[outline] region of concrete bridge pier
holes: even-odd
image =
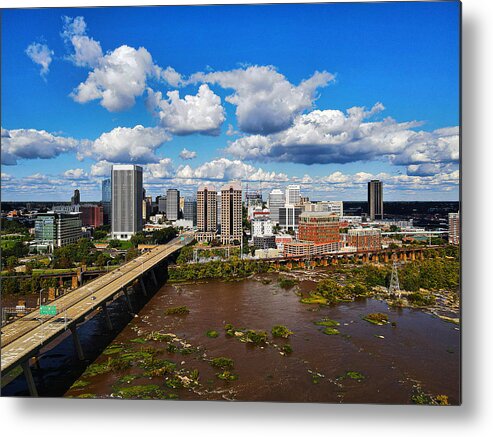
[[[151,269],[151,277],[153,281],[155,286],[158,287],[158,283],[156,275],[154,269]]]
[[[387,252],[385,252],[384,255],[384,263],[387,263],[389,261],[389,257]]]
[[[139,280],[139,283],[144,296],[146,297],[148,296],[145,284],[144,278],[142,275]]]
[[[37,390],[32,374],[29,362],[29,359],[21,363],[21,366],[23,370],[27,383],[29,391],[31,397],[38,397],[38,393]]]
[[[106,302],[103,302],[101,306],[105,319],[107,327],[108,330],[112,332],[113,328],[111,320],[107,307]]]
[[[376,262],[374,263],[379,263],[379,256],[378,254],[374,254],[372,257],[372,261]]]
[[[123,292],[124,292],[126,299],[127,305],[130,313],[134,313],[132,304],[130,298],[129,293],[129,289],[133,287],[127,287],[129,288],[124,288]]]
[[[85,359],[81,343],[79,338],[78,336],[76,323],[70,327],[74,344],[79,360],[83,361]]]

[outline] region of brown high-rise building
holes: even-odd
[[[91,205],[85,204],[80,206],[81,218],[82,226],[89,227],[98,227],[103,225],[103,206],[95,205]]]
[[[311,241],[317,244],[336,243],[338,244],[340,240],[340,229],[339,216],[328,212],[304,212],[299,216],[298,237],[299,241]]]
[[[231,244],[235,242],[241,242],[243,233],[242,228],[242,190],[240,182],[231,182],[231,183],[224,185],[221,190],[221,238],[222,244]]]
[[[382,182],[378,180],[371,180],[368,184],[368,209],[370,220],[379,220],[383,219],[383,189]]]
[[[212,185],[204,185],[199,187],[197,194],[197,230],[200,232],[210,232],[215,233],[217,229],[217,193],[215,187]]]

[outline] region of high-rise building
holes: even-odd
[[[370,220],[383,220],[383,189],[382,182],[378,180],[371,180],[368,184],[368,208]]]
[[[98,227],[102,225],[104,216],[103,206],[95,205],[84,204],[80,206],[82,226],[89,227]]]
[[[180,217],[180,194],[179,190],[175,189],[168,189],[166,195],[166,215],[168,221],[177,221]]]
[[[35,223],[35,239],[33,245],[38,251],[52,251],[54,247],[59,247],[78,242],[81,237],[81,222],[80,213],[59,213],[51,211],[50,212],[38,214]]]
[[[216,232],[217,228],[217,193],[215,187],[212,185],[204,185],[199,187],[197,194],[197,227],[200,232]]]
[[[449,213],[448,215],[449,229],[449,239],[448,237],[449,244],[458,245],[460,244],[460,213],[458,212],[456,213]]]
[[[296,230],[298,227],[300,214],[302,213],[302,207],[298,206],[286,205],[285,207],[279,208],[279,226],[286,230]]]
[[[269,193],[268,202],[268,207],[270,211],[270,215],[271,219],[274,223],[279,223],[279,208],[284,207],[286,202],[285,195],[282,191],[278,189],[274,189]]]
[[[167,200],[166,196],[160,196],[157,203],[158,203],[158,212],[164,214],[166,214],[166,204]]]
[[[197,226],[197,200],[192,198],[185,198],[184,201],[183,212],[183,216],[184,220],[191,221],[193,222],[193,226]]]
[[[80,203],[80,191],[77,189],[75,189],[74,192],[74,194],[71,199],[71,204],[74,205],[79,205]]]
[[[142,209],[143,195],[143,171],[141,166],[133,165],[112,165],[112,172],[111,181],[112,187],[112,206],[111,210],[112,238],[117,239],[128,240],[133,235],[143,229]]]
[[[232,182],[221,187],[221,238],[222,244],[231,244],[242,241],[243,232],[242,227],[242,190],[240,182]]]
[[[295,206],[300,205],[301,198],[300,193],[300,185],[289,185],[286,187],[285,196],[285,205],[288,206]]]
[[[102,195],[103,217],[103,224],[111,224],[111,179],[106,179],[102,181]]]

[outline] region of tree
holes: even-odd
[[[127,252],[125,258],[126,261],[129,261],[139,256],[139,252],[137,248],[133,247],[132,247],[127,250]]]
[[[13,272],[15,268],[18,264],[18,259],[14,256],[9,256],[6,261],[6,265],[9,272]]]
[[[102,240],[106,238],[108,234],[106,231],[102,230],[95,230],[94,233],[94,240]]]
[[[108,244],[110,248],[119,248],[120,246],[120,241],[116,239],[111,239],[113,240],[110,240]]]

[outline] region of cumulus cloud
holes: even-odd
[[[65,42],[72,45],[74,52],[69,58],[75,65],[83,67],[94,67],[98,65],[99,61],[103,56],[103,52],[100,43],[92,38],[86,35],[86,25],[84,17],[80,16],[73,18],[66,16],[62,17],[63,23],[63,29],[61,35]]]
[[[191,151],[185,148],[180,152],[179,156],[184,160],[189,160],[194,159],[197,155],[198,154],[194,151]]]
[[[379,159],[386,156],[393,164],[402,165],[430,162],[458,161],[459,157],[457,128],[440,129],[430,132],[413,130],[422,124],[416,121],[399,123],[389,117],[379,121],[368,120],[385,108],[378,102],[369,111],[362,107],[353,107],[344,112],[337,110],[317,110],[297,116],[292,127],[278,133],[269,135],[253,135],[240,138],[230,143],[226,150],[234,156],[245,160],[291,162],[307,164],[343,163]]]
[[[270,172],[242,162],[238,160],[230,160],[225,158],[221,158],[202,164],[194,169],[189,165],[179,167],[176,173],[176,178],[189,179],[222,180],[237,180],[260,181],[288,181],[289,179],[287,175],[283,173]]]
[[[174,175],[174,171],[171,159],[167,158],[159,159],[159,162],[151,164],[146,165],[145,170],[148,177],[155,179],[163,179],[170,178]]]
[[[52,61],[52,57],[54,53],[46,44],[32,43],[26,48],[25,52],[30,59],[35,63],[41,66],[40,75],[45,79],[49,71],[49,67]]]
[[[180,87],[183,83],[183,79],[181,74],[177,72],[174,68],[173,68],[169,66],[165,69],[161,71],[161,77],[168,83],[172,86],[175,87]]]
[[[90,157],[94,159],[108,161],[114,163],[136,163],[143,164],[152,162],[156,162],[159,160],[154,151],[164,143],[172,139],[165,130],[159,127],[149,128],[138,125],[132,128],[120,127],[115,128],[109,132],[104,133],[92,143],[81,149],[78,154],[79,159],[86,157]]]
[[[48,159],[53,158],[63,153],[75,150],[79,147],[86,144],[86,140],[78,140],[68,137],[56,136],[44,130],[26,129],[18,129],[8,130],[2,128],[1,132],[2,142],[2,164],[7,165],[16,165],[19,159],[37,159],[35,158]]]
[[[111,175],[111,166],[113,165],[109,162],[105,160],[99,160],[99,161],[92,165],[91,166],[90,175],[94,177],[100,177],[109,178]]]
[[[297,115],[308,109],[312,108],[314,101],[317,97],[316,90],[327,85],[330,81],[334,80],[334,76],[326,71],[316,72],[308,79],[303,81],[297,86],[292,84],[272,66],[251,66],[246,68],[226,71],[193,74],[188,82],[194,83],[201,82],[215,84],[219,84],[221,87],[234,90],[234,94],[227,97],[226,101],[236,106],[236,113],[239,127],[242,131],[253,134],[260,134],[264,135],[281,131],[289,127]]]
[[[81,168],[75,168],[77,169],[72,169],[66,170],[63,174],[64,177],[69,180],[74,180],[78,181],[80,180],[84,180],[88,178],[88,174]]]
[[[210,90],[207,84],[202,84],[195,96],[191,95],[187,95],[181,100],[178,91],[169,91],[167,94],[167,99],[163,100],[161,92],[148,89],[148,97],[146,103],[149,109],[156,109],[160,120],[160,125],[176,135],[187,135],[197,133],[208,135],[219,135],[221,126],[225,119],[225,112],[222,106],[220,97]]]
[[[121,111],[128,109],[134,105],[136,97],[142,95],[146,88],[146,82],[149,77],[160,77],[161,69],[153,63],[152,56],[143,46],[138,49],[123,45],[101,58],[97,66],[89,74],[86,80],[78,85],[71,95],[76,102],[85,103],[94,100],[100,100],[100,104],[109,111],[114,112]]]

